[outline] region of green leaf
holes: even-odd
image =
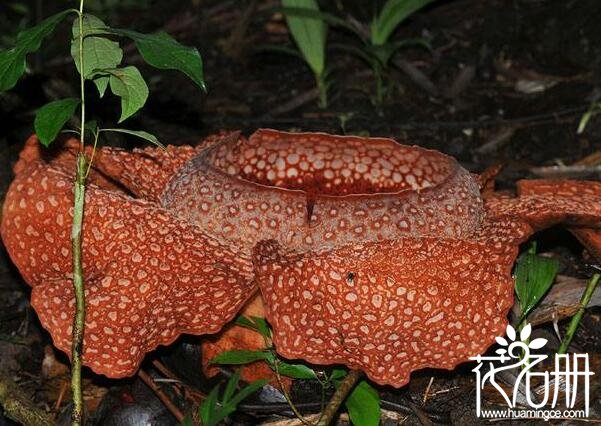
[[[330,376],[330,380],[337,380],[341,379],[347,375],[347,371],[343,369],[335,369],[331,372]]]
[[[316,374],[314,370],[307,366],[302,364],[290,364],[283,362],[278,362],[278,373],[284,376],[296,379],[316,379]]]
[[[121,69],[106,70],[110,75],[110,86],[113,93],[121,98],[121,107],[122,111],[119,124],[134,114],[143,107],[148,97],[149,92],[146,84],[138,69],[134,66],[128,66]]]
[[[236,318],[235,323],[237,325],[257,331],[259,331],[258,330],[255,323],[247,317],[243,315],[240,315],[240,316]]]
[[[353,425],[358,426],[379,426],[381,415],[380,404],[380,398],[378,392],[367,382],[363,380],[358,384],[345,401],[345,405]]]
[[[388,0],[385,4],[377,17],[372,22],[370,26],[371,34],[371,45],[380,46],[386,44],[389,38],[396,28],[408,17],[418,10],[435,0]]]
[[[253,316],[250,318],[241,315],[236,319],[235,323],[240,326],[256,331],[266,338],[271,338],[271,330],[268,324],[264,318],[260,317]]]
[[[98,76],[93,79],[93,81],[97,88],[99,93],[101,99],[104,95],[109,84],[110,77],[108,76]]]
[[[219,354],[210,361],[211,364],[231,364],[236,365],[247,364],[255,361],[262,360],[267,360],[273,355],[269,352],[265,351],[239,350],[232,350],[230,351],[226,351]]]
[[[19,2],[15,2],[8,4],[9,8],[16,13],[26,16],[30,13],[30,10],[29,6],[23,3],[18,1]]]
[[[546,258],[538,256],[532,253],[525,253],[516,261],[515,273],[515,290],[520,304],[521,312],[520,323],[539,302],[548,290],[553,282],[559,270],[559,262],[555,259]]]
[[[0,92],[8,90],[14,86],[25,70],[25,57],[20,55],[13,50],[9,50],[0,52]]]
[[[96,120],[88,120],[90,121],[86,121],[84,128],[86,132],[88,132],[94,135],[98,132],[98,125]]]
[[[76,109],[80,103],[80,100],[76,98],[68,98],[52,102],[45,105],[37,111],[34,123],[35,131],[41,143],[47,147],[55,140],[58,134],[67,122],[74,114]]]
[[[269,382],[265,379],[253,382],[242,389],[230,398],[226,398],[226,393],[225,391],[219,407],[216,407],[209,420],[207,421],[201,418],[203,426],[213,426],[218,424],[231,414],[235,412],[239,403],[251,395],[266,384]],[[228,380],[227,388],[235,390],[239,381],[239,373],[237,373]]]
[[[203,90],[206,90],[203,74],[203,68],[202,59],[197,49],[195,48],[182,45],[165,32],[161,32],[154,34],[144,34],[129,30],[119,29],[110,29],[112,33],[128,37],[132,39],[144,60],[151,66],[161,69],[168,69],[180,71],[186,75]]]
[[[318,17],[302,16],[290,13],[286,15],[286,19],[290,32],[305,60],[312,70],[317,76],[321,76],[324,72],[325,68],[325,50],[327,31],[326,23]],[[319,12],[319,6],[316,0],[282,0],[282,5],[287,8],[296,8]]]
[[[217,404],[218,393],[221,385],[216,385],[211,391],[206,398],[199,407],[198,414],[203,426],[214,426],[218,424],[218,421],[215,420],[215,411]]]
[[[229,378],[221,400],[218,399],[220,384],[216,385],[211,391],[207,397],[199,407],[198,412],[200,418],[203,426],[216,426],[228,416],[236,410],[239,403],[268,383],[268,380],[258,380],[244,387],[238,393],[234,394],[240,382],[240,374],[238,371]]]
[[[364,32],[361,27],[361,24],[348,21],[332,14],[318,10],[309,9],[304,7],[284,7],[276,10],[285,15],[290,16],[304,18],[312,18],[321,20],[330,26],[334,26],[349,31],[362,40],[364,40]]]
[[[80,70],[80,47],[79,38],[80,32],[79,23],[79,19],[75,19],[73,23],[72,32],[73,37],[71,45],[71,53],[78,71],[83,74],[84,78],[88,78],[97,70],[116,68],[121,63],[123,56],[123,52],[118,43],[103,37],[93,36],[89,36],[86,34],[95,34],[103,31],[108,28],[104,22],[98,18],[92,15],[86,14],[83,19],[83,35],[84,33],[83,47],[84,71]],[[108,77],[100,77],[100,82],[95,81],[102,98],[108,82]]]
[[[239,403],[267,384],[270,381],[266,379],[262,379],[254,382],[248,385],[242,389],[232,398],[228,401],[228,405],[233,406],[234,410],[230,411],[228,415],[233,412]]]
[[[332,49],[345,51],[351,54],[356,56],[366,62],[369,66],[373,68],[378,65],[377,63],[378,59],[375,55],[374,49],[369,49],[365,47],[359,47],[349,44],[332,43],[331,47]]]
[[[240,370],[236,370],[236,371],[230,378],[227,383],[222,397],[222,401],[226,402],[230,400],[234,394],[235,391],[238,386],[240,379]]]
[[[43,40],[54,31],[57,24],[64,19],[65,16],[72,12],[72,10],[66,10],[47,18],[37,25],[28,29],[21,31],[17,36],[16,46],[12,49],[0,52],[0,92],[8,90],[15,86],[18,80],[25,71],[26,59],[27,54],[37,51],[40,47]]]
[[[139,131],[126,129],[114,128],[107,129],[102,129],[99,131],[106,132],[115,132],[122,133],[134,136],[146,140],[155,145],[161,148],[165,149],[165,146],[153,135],[147,132],[143,131]]]
[[[256,325],[257,330],[263,337],[267,338],[271,338],[271,330],[265,318],[261,317],[251,316],[252,319]]]

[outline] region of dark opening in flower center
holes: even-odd
[[[284,137],[280,134],[264,134],[262,139],[240,139],[234,147],[228,144],[216,148],[207,160],[214,167],[226,173],[258,184],[324,195],[337,196],[353,194],[368,194],[398,192],[408,190],[419,191],[439,184],[452,172],[454,163],[439,153],[413,147],[403,146],[389,139],[373,139],[367,144],[365,139],[352,137],[320,138],[320,134],[298,134]]]

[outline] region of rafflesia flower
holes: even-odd
[[[87,307],[83,362],[95,371],[113,378],[135,374],[145,354],[185,333],[199,335],[219,332],[259,290],[277,351],[285,357],[320,364],[341,364],[364,371],[376,383],[403,386],[412,371],[423,367],[450,368],[486,350],[504,330],[514,294],[511,269],[521,243],[538,230],[564,221],[594,255],[601,254],[601,183],[565,181],[521,181],[516,197],[491,192],[488,177],[472,175],[449,156],[417,147],[404,146],[388,139],[260,130],[247,139],[234,132],[209,138],[197,147],[168,147],[166,151],[152,148],[131,152],[110,148],[98,150],[87,190],[83,251]],[[70,142],[56,155],[43,156],[34,137],[27,144],[15,169],[16,177],[7,194],[1,226],[2,238],[13,260],[32,289],[32,304],[59,349],[69,353],[74,302],[71,278],[70,230],[74,157]]]

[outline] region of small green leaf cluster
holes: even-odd
[[[238,370],[228,379],[224,390],[221,394],[221,384],[214,387],[198,408],[198,416],[203,426],[216,426],[228,416],[236,411],[238,404],[268,383],[268,380],[258,380],[242,388],[238,391],[240,380],[240,374]],[[192,426],[194,423],[191,416],[187,416],[182,423],[182,426]]]
[[[131,117],[145,105],[149,95],[148,87],[138,68],[130,65],[122,67],[123,52],[116,38],[125,37],[133,41],[143,59],[150,65],[156,68],[166,70],[177,70],[183,73],[204,90],[205,88],[202,69],[202,60],[196,48],[183,46],[166,33],[144,34],[131,30],[110,28],[100,19],[90,14],[82,14],[80,23],[79,11],[70,9],[47,18],[38,25],[18,33],[16,46],[9,50],[0,52],[0,91],[10,90],[14,86],[25,71],[27,55],[38,50],[44,39],[50,35],[64,18],[73,13],[77,15],[73,22],[72,29],[71,54],[78,72],[85,81],[91,81],[96,85],[100,97],[103,97],[108,89],[121,100],[120,123]],[[53,101],[39,109],[35,119],[34,126],[41,143],[47,146],[54,141],[67,122],[72,118],[83,99],[70,98]],[[102,131],[117,131],[142,138],[152,143],[159,145],[157,138],[146,132],[123,129],[97,129],[96,135]]]
[[[279,360],[271,343],[271,330],[265,319],[260,317],[250,317],[240,316],[235,320],[237,325],[250,329],[259,333],[264,339],[266,346],[264,350],[236,350],[226,351],[219,354],[211,360],[212,364],[242,365],[258,361],[265,361],[275,373],[288,377],[298,379],[317,379],[316,372],[302,364],[290,364]]]
[[[332,48],[344,51],[358,57],[369,65],[376,81],[376,90],[374,101],[375,105],[381,105],[389,89],[386,79],[391,58],[399,49],[412,45],[416,45],[431,49],[428,41],[422,38],[415,38],[396,41],[391,39],[392,34],[408,17],[435,0],[388,0],[368,27],[353,19],[343,19],[335,15],[320,11],[316,0],[282,0],[283,11],[291,34],[305,60],[315,75],[320,95],[320,106],[327,107],[327,90],[329,86],[327,79],[329,71],[326,65],[326,37],[328,25],[349,32],[359,40],[360,44],[332,44]]]
[[[242,365],[258,361],[263,361],[278,375],[284,376],[295,379],[309,379],[318,380],[324,390],[333,386],[338,387],[347,374],[347,370],[336,368],[328,375],[321,374],[304,364],[293,364],[282,361],[277,355],[271,341],[272,333],[268,324],[264,318],[239,316],[235,323],[240,326],[253,330],[261,334],[265,341],[266,347],[260,350],[234,350],[222,352],[211,360],[211,364],[234,365]],[[380,406],[380,399],[377,391],[366,381],[362,379],[345,400],[345,406],[353,424],[357,426],[375,426],[379,424],[381,415]],[[293,403],[288,399],[289,404]]]
[[[555,259],[543,257],[536,255],[536,247],[534,244],[529,250],[521,255],[516,263],[514,272],[515,280],[515,291],[519,302],[520,310],[518,325],[522,323],[535,306],[539,303],[547,292],[554,281],[559,269],[559,262]]]

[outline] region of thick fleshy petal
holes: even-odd
[[[45,163],[62,172],[70,176],[74,176],[76,155],[79,150],[80,146],[79,140],[74,138],[63,138],[56,141],[52,144],[50,148],[46,148],[41,145],[36,135],[32,135],[26,142],[19,155],[19,158],[13,168],[14,174],[20,174],[34,163],[41,162]],[[122,188],[106,176],[92,169],[89,174],[87,181],[104,189],[117,192],[122,192]]]
[[[187,162],[205,149],[228,138],[238,138],[239,132],[229,132],[209,136],[195,146],[184,145],[180,146],[169,145],[164,149],[156,147],[148,147],[131,151],[118,148],[105,147],[99,148],[94,160],[94,168],[123,185],[137,197],[153,201],[158,201],[167,184],[178,170]]]
[[[518,186],[518,197],[492,196],[486,197],[485,204],[486,209],[489,215],[514,217],[526,221],[537,231],[561,223],[574,226],[601,228],[601,182],[551,181],[519,181]]]
[[[167,211],[150,202],[135,200],[122,194],[104,190],[90,184],[87,190],[83,240],[83,253],[87,311],[83,361],[95,371],[110,377],[122,377],[134,374],[145,354],[162,344],[168,344],[184,333],[199,334],[214,333],[234,317],[245,302],[256,291],[252,281],[252,266],[248,256],[233,246],[224,246],[195,226],[175,218]],[[71,265],[70,232],[72,213],[72,178],[60,170],[40,162],[32,162],[18,173],[8,192],[5,203],[0,231],[8,252],[25,279],[32,287],[32,302],[43,326],[49,330],[57,347],[70,354],[71,327],[74,310]]]
[[[357,242],[423,235],[454,237],[469,236],[476,230],[484,214],[477,180],[451,158],[438,152],[399,144],[390,139],[335,136],[317,133],[289,133],[270,130],[259,130],[248,139],[241,138],[214,145],[185,165],[170,182],[160,202],[163,206],[222,239],[251,248],[262,239],[273,239],[288,247],[302,251],[336,247]]]
[[[274,341],[278,352],[289,359],[301,358],[317,364],[344,364],[350,368],[363,370],[375,382],[400,387],[407,382],[412,371],[426,367],[451,369],[471,356],[484,352],[505,329],[507,312],[513,304],[513,284],[511,269],[519,247],[513,243],[451,240],[425,237],[352,245],[322,252],[284,253],[276,242],[262,242],[256,248],[254,257],[258,283],[266,303],[267,317],[274,329]]]
[[[598,204],[598,197],[601,197],[601,182],[587,182],[568,180],[522,180],[517,183],[518,196],[551,195],[549,196],[579,198],[583,195],[597,197]],[[601,261],[601,230],[590,228],[575,227],[569,229],[580,241],[597,259]],[[601,217],[596,227],[601,229]],[[592,202],[596,202],[593,198]]]

